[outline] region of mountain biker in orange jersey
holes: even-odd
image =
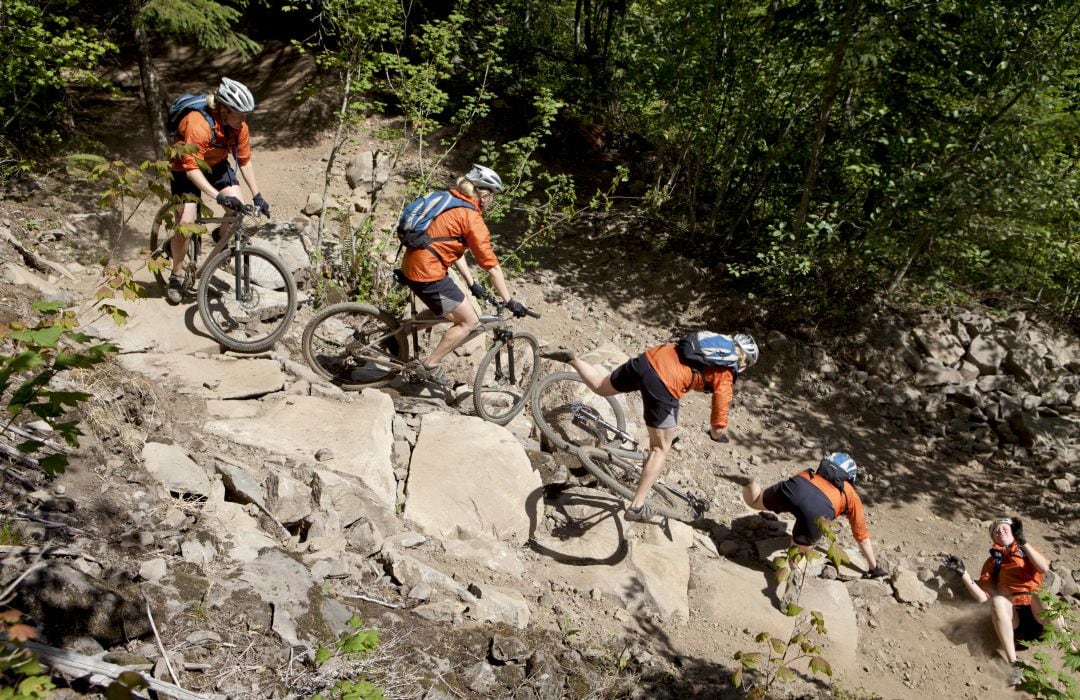
[[[959,574],[965,587],[973,598],[981,603],[990,602],[992,623],[1007,661],[1013,665],[1007,684],[1014,687],[1024,681],[1023,669],[1017,665],[1016,640],[1027,641],[1041,638],[1045,623],[1060,627],[1063,621],[1046,619],[1043,604],[1032,592],[1039,588],[1050,565],[1049,559],[1026,540],[1021,519],[1003,517],[995,520],[988,526],[993,545],[976,582],[968,575],[962,560],[952,555],[945,558],[944,565]]]
[[[269,216],[269,205],[259,191],[251,158],[247,117],[255,108],[255,101],[249,88],[224,76],[215,94],[209,96],[207,110],[214,121],[213,129],[202,112],[191,110],[182,118],[177,129],[179,143],[195,147],[194,151],[173,159],[170,164],[172,173],[171,192],[175,196],[194,195],[197,199],[204,193],[228,210],[240,210],[244,205],[237,175],[237,168],[253,195],[253,204],[265,216]],[[173,264],[166,294],[168,303],[177,304],[182,300],[182,269],[187,247],[187,237],[178,232],[171,238],[170,249]],[[183,204],[179,224],[193,224],[196,219],[198,205],[194,201]],[[204,161],[207,172],[200,169],[199,160]],[[236,164],[229,163],[230,154]]]
[[[645,502],[649,492],[663,471],[675,436],[680,400],[690,391],[712,392],[712,406],[709,434],[714,441],[727,442],[728,413],[735,376],[757,362],[759,350],[754,338],[744,333],[732,337],[740,360],[736,368],[707,366],[697,371],[683,361],[674,344],[657,345],[609,372],[577,357],[573,351],[563,348],[541,351],[541,357],[570,364],[594,393],[602,397],[637,391],[641,393],[644,406],[644,418],[649,438],[649,451],[632,501],[626,510],[625,519],[631,521],[649,521],[655,513]]]
[[[835,452],[821,460],[817,469],[804,470],[763,490],[756,478],[743,487],[743,498],[747,505],[757,510],[794,514],[796,518],[791,540],[802,552],[807,553],[821,537],[818,519],[833,520],[843,514],[848,519],[854,537],[869,568],[863,576],[870,578],[881,578],[888,574],[877,562],[866,523],[862,501],[854,487],[858,471],[854,460],[845,453]],[[803,560],[802,567],[791,570],[791,576],[781,599],[785,604],[793,601],[801,586],[807,561]]]
[[[474,280],[464,256],[466,250],[471,251],[479,266],[487,271],[497,294],[514,317],[523,317],[528,309],[511,297],[499,261],[492,248],[489,231],[482,216],[503,188],[502,180],[494,170],[481,165],[475,165],[457,181],[450,194],[473,205],[477,209],[461,206],[445,210],[434,219],[427,230],[433,241],[427,248],[406,248],[402,266],[405,283],[432,313],[452,321],[453,325],[445,331],[439,343],[426,358],[410,363],[410,369],[420,376],[445,385],[450,381],[438,364],[458,346],[479,323],[478,315],[471,304],[464,303],[464,294],[448,275],[449,264],[454,265],[474,296],[481,297],[486,295],[484,288]]]

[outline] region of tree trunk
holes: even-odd
[[[808,164],[802,195],[793,228],[793,234],[797,240],[806,220],[811,196],[820,164],[822,150],[832,106],[835,101],[839,79],[848,43],[854,31],[853,20],[857,5],[856,0],[848,0],[840,36],[833,52],[832,61],[824,92],[810,160]]]
[[[165,149],[170,145],[166,127],[162,105],[162,96],[158,77],[151,58],[149,39],[145,27],[140,18],[142,0],[130,0],[135,43],[140,75],[142,94],[150,131],[157,153],[164,155]]]

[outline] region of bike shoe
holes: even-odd
[[[173,305],[181,304],[183,297],[183,278],[178,276],[171,275],[168,281],[166,293],[166,298],[167,302]]]
[[[410,362],[406,365],[406,369],[419,379],[429,381],[444,386],[448,386],[452,385],[452,380],[440,366],[428,367],[419,360],[415,360]]]
[[[542,358],[565,363],[571,362],[576,356],[573,350],[563,347],[557,347],[555,348],[544,348],[539,353]]]
[[[1017,663],[1014,662],[1011,666],[1009,675],[1007,681],[1007,685],[1010,687],[1017,686],[1023,683],[1025,677],[1024,668]]]
[[[650,520],[654,517],[655,513],[651,506],[647,503],[638,508],[627,507],[624,516],[624,520],[635,522],[646,522]]]

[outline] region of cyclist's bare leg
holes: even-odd
[[[663,470],[675,436],[676,428],[660,428],[648,427],[649,443],[649,453],[644,464],[641,477],[630,506],[631,508],[638,509],[643,506],[651,488],[656,482]]]
[[[177,231],[172,237],[170,243],[170,250],[173,262],[172,267],[172,276],[181,276],[187,248],[187,236]],[[180,217],[178,223],[182,225],[189,225],[195,223],[197,212],[197,204],[193,202],[183,203]]]
[[[744,502],[750,507],[760,511],[766,509],[763,502],[763,489],[758,481],[755,479],[743,486],[743,494]]]
[[[576,357],[568,363],[575,369],[585,384],[596,394],[600,396],[614,396],[620,392],[613,387],[610,380],[610,374],[607,370],[584,361]]]
[[[230,233],[235,223],[236,213],[231,210],[226,208],[223,215],[226,220],[222,222],[220,226],[221,230],[221,236],[223,237]],[[220,190],[220,194],[226,196],[235,197],[244,202],[242,191],[239,185],[230,185]]]
[[[442,316],[454,324],[445,331],[439,343],[429,356],[422,361],[428,367],[436,367],[444,358],[448,354],[461,344],[479,323],[479,318],[473,306],[466,300],[453,310]]]

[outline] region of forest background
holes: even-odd
[[[759,301],[778,317],[843,323],[868,300],[1031,306],[1080,326],[1080,175],[1076,170],[1080,138],[1080,5],[1062,0],[1038,3],[938,1],[714,0],[473,0],[400,4],[383,0],[300,0],[287,4],[250,0],[129,0],[105,4],[59,0],[0,0],[0,185],[55,167],[59,158],[109,155],[80,118],[86,106],[117,95],[117,67],[137,63],[148,132],[165,147],[164,105],[174,96],[158,84],[153,57],[171,45],[256,56],[269,43],[291,42],[317,58],[322,80],[298,93],[297,100],[330,99],[339,144],[367,114],[393,115],[401,126],[380,136],[422,155],[420,182],[456,149],[499,170],[511,186],[503,207],[527,211],[517,251],[550,235],[554,224],[598,201],[581,193],[599,191],[633,218],[618,236],[686,254],[695,264],[717,270],[716,282]]]

